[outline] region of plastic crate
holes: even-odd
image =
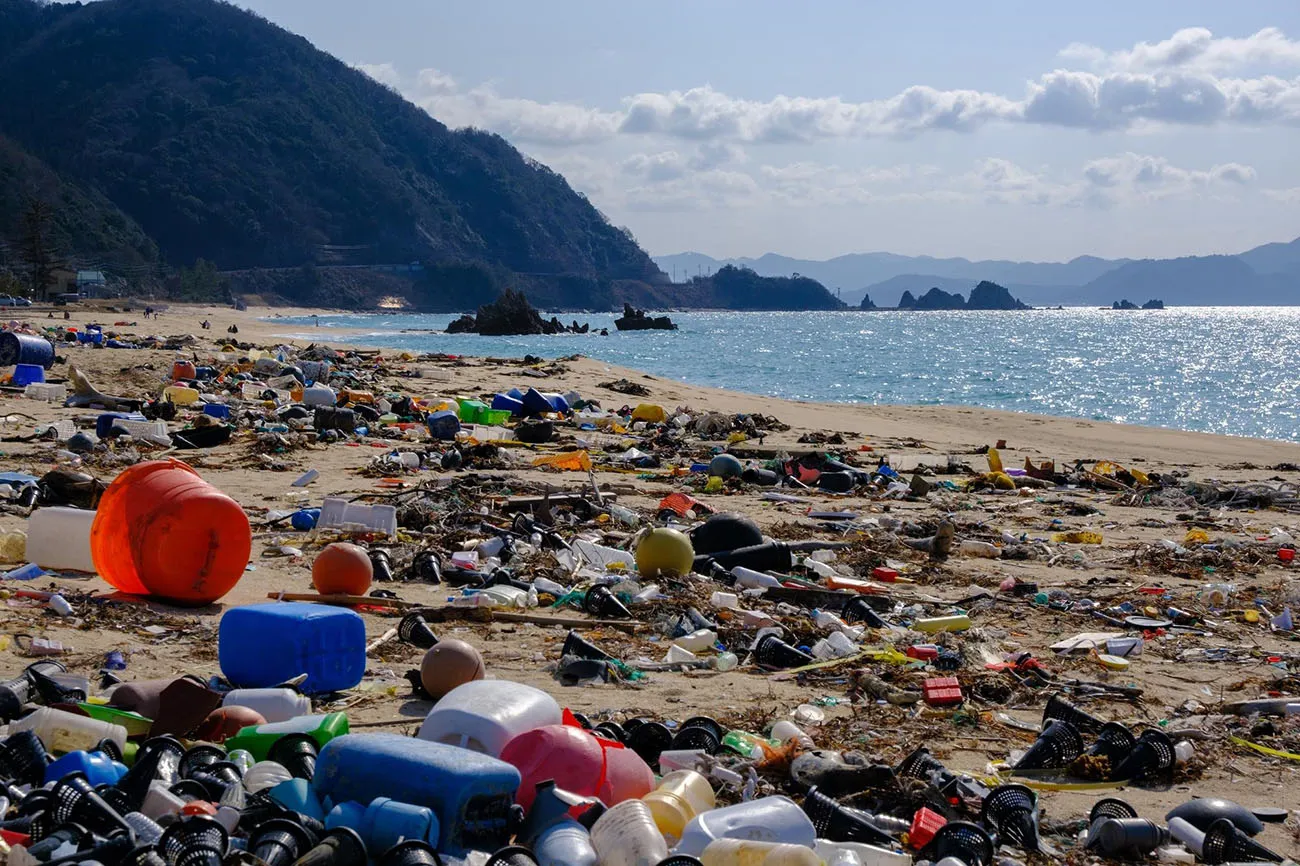
[[[381,533],[395,538],[397,534],[397,515],[395,506],[385,505],[370,505],[350,503],[340,498],[325,498],[322,504],[321,513],[316,526],[317,530],[337,530],[347,532],[366,532]]]
[[[32,383],[27,385],[23,394],[27,398],[49,402],[62,401],[67,398],[67,388],[65,384],[59,383]]]

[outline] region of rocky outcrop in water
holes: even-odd
[[[966,309],[973,310],[1028,310],[1030,307],[1012,296],[1007,288],[989,281],[981,281],[971,292],[969,300],[966,305]]]
[[[662,330],[676,330],[678,326],[672,322],[668,316],[652,317],[648,316],[645,311],[635,309],[629,304],[625,303],[623,316],[615,320],[614,324],[619,331]]]
[[[966,303],[960,294],[945,292],[935,286],[919,298],[912,299],[909,291],[905,292],[899,303],[899,310],[933,311],[954,310],[962,310],[966,308]],[[911,304],[907,303],[911,298]]]
[[[1139,310],[1161,310],[1165,309],[1164,301],[1157,299],[1152,299],[1140,306],[1126,299],[1113,302],[1111,309],[1123,311]]]
[[[463,315],[448,326],[447,333],[476,333],[489,336],[571,333],[588,333],[589,325],[579,325],[575,320],[571,326],[566,326],[553,316],[549,321],[543,319],[538,311],[532,307],[524,293],[507,288],[496,301],[480,306],[476,316]]]

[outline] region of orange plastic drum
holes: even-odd
[[[178,604],[200,606],[219,600],[235,586],[244,573],[251,550],[251,532],[247,517],[238,503],[202,479],[195,470],[180,461],[169,459],[140,463],[122,472],[103,494],[91,532],[91,552],[97,572],[108,584],[125,593],[155,596]]]

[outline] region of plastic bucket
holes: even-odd
[[[37,364],[17,364],[12,377],[12,384],[17,387],[23,387],[29,384],[45,382],[44,367]]]
[[[44,369],[50,369],[54,362],[55,353],[53,344],[44,338],[25,334],[17,334],[6,331],[0,333],[0,366],[12,366],[20,364],[38,365]]]
[[[91,551],[97,572],[112,586],[126,593],[152,595],[186,605],[206,605],[224,596],[242,578],[251,550],[251,533],[247,516],[236,502],[202,479],[189,465],[170,459],[137,464],[121,473],[103,494],[91,532]]]

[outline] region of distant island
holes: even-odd
[[[866,310],[873,307],[860,301],[867,296],[878,306],[883,298],[897,298],[904,290],[919,298],[931,288],[964,293],[978,280],[988,280],[1007,288],[1019,300],[1038,307],[1065,305],[1110,306],[1115,298],[1156,296],[1171,305],[1292,305],[1300,303],[1300,237],[1288,242],[1268,243],[1231,255],[1205,255],[1163,259],[1107,259],[1084,255],[1065,262],[986,260],[901,255],[887,252],[852,253],[823,260],[797,258],[771,253],[751,258],[716,259],[697,252],[655,256],[656,263],[667,272],[707,272],[728,265],[747,267],[762,275],[773,276],[797,273],[831,287],[843,301]]]
[[[1111,309],[1127,311],[1132,310],[1165,310],[1165,305],[1163,301],[1158,299],[1149,300],[1140,306],[1126,299],[1123,299],[1112,303]]]
[[[961,294],[947,292],[935,286],[918,298],[909,289],[903,292],[896,309],[906,311],[1011,311],[1028,310],[1033,308],[1014,297],[1007,288],[986,280],[978,283],[971,291],[969,299],[963,298]],[[866,310],[880,310],[866,295],[859,308]]]

